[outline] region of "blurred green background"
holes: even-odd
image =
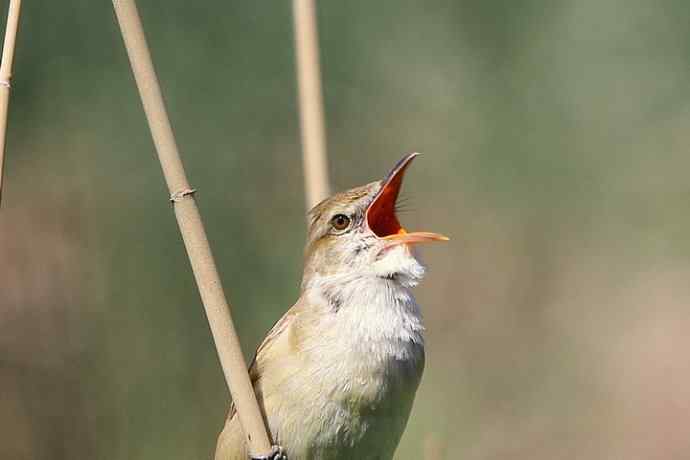
[[[430,274],[417,292],[427,325],[427,368],[397,459],[690,459],[690,180],[690,2],[673,0],[366,1],[320,2],[318,6],[331,175],[337,190],[380,179],[403,153],[424,151],[405,181],[409,210],[401,218],[409,228],[447,233],[452,243],[422,249]],[[203,312],[173,216],[110,2],[24,2],[11,97],[4,200],[0,216],[0,459],[209,459],[227,410],[228,396]],[[198,198],[247,357],[275,320],[297,299],[305,231],[290,2],[138,1],[190,181],[199,191]]]

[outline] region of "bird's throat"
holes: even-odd
[[[412,293],[410,284],[414,284],[421,278],[424,268],[413,258],[416,266],[403,271],[390,270],[390,267],[384,267],[365,276],[337,276],[315,277],[305,292],[310,304],[320,306],[324,328],[334,327],[347,332],[349,346],[357,348],[360,344],[380,344],[376,349],[400,358],[407,355],[406,347],[410,344],[423,345],[421,312]],[[414,277],[414,283],[410,281]]]

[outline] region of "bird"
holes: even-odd
[[[288,460],[385,460],[392,459],[406,425],[425,364],[424,338],[421,311],[411,291],[425,275],[425,266],[418,260],[413,246],[419,243],[449,240],[445,235],[428,232],[407,232],[396,216],[396,205],[405,172],[418,153],[411,153],[403,157],[384,179],[335,194],[316,205],[308,212],[308,230],[299,300],[274,325],[259,346],[249,368],[249,375],[272,442]],[[217,442],[215,460],[246,460],[250,455],[235,408],[232,404]]]

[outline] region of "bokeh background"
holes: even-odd
[[[417,292],[427,323],[427,368],[397,459],[690,459],[690,2],[669,0],[525,0],[517,2],[476,0],[382,1],[320,1],[318,10],[332,182],[339,190],[377,179],[405,152],[424,151],[406,179],[407,227],[449,233],[452,243],[421,249],[430,273]],[[210,459],[227,410],[228,396],[207,325],[177,229],[110,2],[24,2],[10,108],[6,186],[0,218],[0,459]],[[305,230],[290,2],[138,1],[191,183],[199,189],[198,198],[247,357],[275,320],[297,299]]]

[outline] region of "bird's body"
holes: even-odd
[[[342,459],[387,460],[392,458],[406,424],[424,367],[423,327],[419,308],[410,290],[423,277],[424,269],[411,252],[408,244],[374,247],[381,238],[364,226],[357,230],[356,221],[364,221],[383,184],[378,182],[336,196],[316,207],[312,212],[311,234],[308,242],[302,290],[299,300],[275,325],[258,349],[250,370],[250,375],[274,445],[280,445],[290,460],[338,460]],[[247,460],[248,454],[243,433],[235,412],[232,407],[218,442],[215,460]],[[349,228],[341,228],[333,219],[347,215]]]
[[[265,411],[274,441],[283,447],[290,459],[391,459],[405,426],[424,365],[424,354],[419,310],[408,290],[396,285],[396,281],[381,279],[376,286],[360,285],[361,281],[352,283],[352,299],[335,311],[327,300],[313,293],[300,300],[273,329],[269,335],[272,339],[261,347],[251,370],[256,392]],[[247,456],[237,416],[231,416],[220,438],[217,460],[246,460]]]

